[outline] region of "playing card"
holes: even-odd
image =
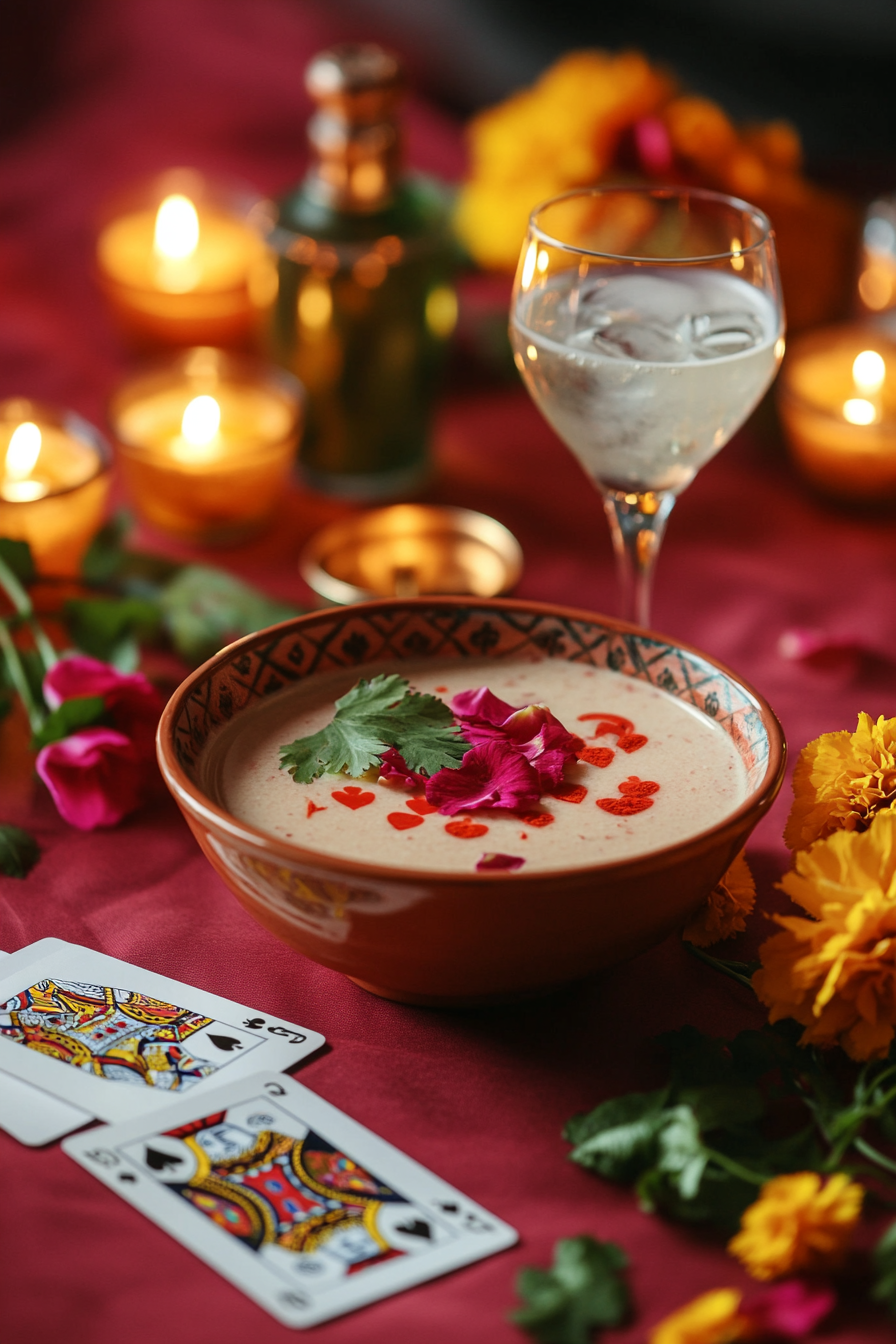
[[[124,1120],[166,1106],[177,1092],[207,1091],[210,1084],[242,1077],[264,1068],[284,1070],[324,1044],[319,1033],[75,944],[59,943],[25,966],[3,967],[0,982],[0,1068],[105,1120]]]
[[[8,1074],[0,1074],[0,1127],[25,1145],[38,1146],[49,1143],[88,1123],[93,1117],[81,1109]],[[13,955],[0,951],[0,973],[6,975],[11,965],[22,967],[60,940],[46,939],[21,950]]]
[[[62,1146],[69,1155],[282,1322],[295,1328],[314,1325],[509,1247],[518,1239],[514,1230],[379,1137],[285,1075],[260,1074],[201,1093],[193,1092],[170,1104],[158,1129],[150,1116],[68,1138]]]

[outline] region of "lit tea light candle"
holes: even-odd
[[[209,348],[198,348],[185,352],[163,367],[135,377],[120,388],[110,407],[110,420],[119,449],[123,476],[136,506],[148,522],[180,536],[210,543],[230,543],[262,527],[282,494],[294,457],[300,424],[301,386],[292,376],[254,361]]]
[[[848,500],[877,502],[896,498],[896,346],[881,333],[867,328],[848,326],[811,333],[792,342],[779,382],[779,403],[782,421],[795,462],[807,478],[819,487]]]
[[[277,273],[262,236],[268,220],[264,201],[217,186],[198,174],[180,169],[138,192],[101,231],[96,245],[99,280],[119,321],[131,336],[158,343],[186,345],[208,344],[231,345],[245,342],[258,328],[277,294]]]
[[[109,486],[110,449],[98,431],[72,412],[59,412],[24,399],[15,398],[0,403],[0,535],[28,542],[40,573],[67,576],[75,575],[92,536],[100,527]]]

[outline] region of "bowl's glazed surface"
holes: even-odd
[[[159,725],[158,750],[162,773],[208,860],[249,912],[286,944],[387,998],[430,1005],[470,1004],[542,992],[644,950],[686,920],[708,895],[776,795],[783,777],[785,748],[781,727],[767,703],[732,673],[699,651],[602,616],[521,600],[387,599],[298,617],[230,645],[190,676],[173,695]],[[581,662],[647,681],[712,717],[733,740],[748,772],[748,797],[727,819],[685,842],[620,862],[536,872],[447,874],[368,865],[308,850],[243,823],[220,806],[200,788],[199,758],[212,731],[286,685],[339,669],[356,669],[359,677],[426,659],[529,657],[533,655]]]

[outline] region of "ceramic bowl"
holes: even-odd
[[[173,695],[160,721],[157,750],[164,778],[211,865],[252,916],[289,946],[380,995],[400,1001],[437,1006],[481,1003],[540,993],[637,954],[682,925],[708,895],[779,792],[786,749],[781,728],[770,706],[742,680],[701,651],[601,615],[519,600],[445,597],[379,600],[298,617],[232,643],[192,674]],[[532,655],[578,661],[653,683],[714,718],[734,741],[748,771],[749,795],[727,819],[680,844],[627,860],[549,872],[447,874],[364,864],[307,850],[240,821],[202,791],[198,763],[211,731],[287,684],[348,667],[365,676],[425,658],[504,658]]]

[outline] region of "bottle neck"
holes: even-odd
[[[308,132],[313,158],[305,182],[305,192],[317,203],[335,211],[358,214],[370,214],[382,210],[391,203],[401,170],[401,141],[396,121],[354,122],[322,109],[310,120]]]

